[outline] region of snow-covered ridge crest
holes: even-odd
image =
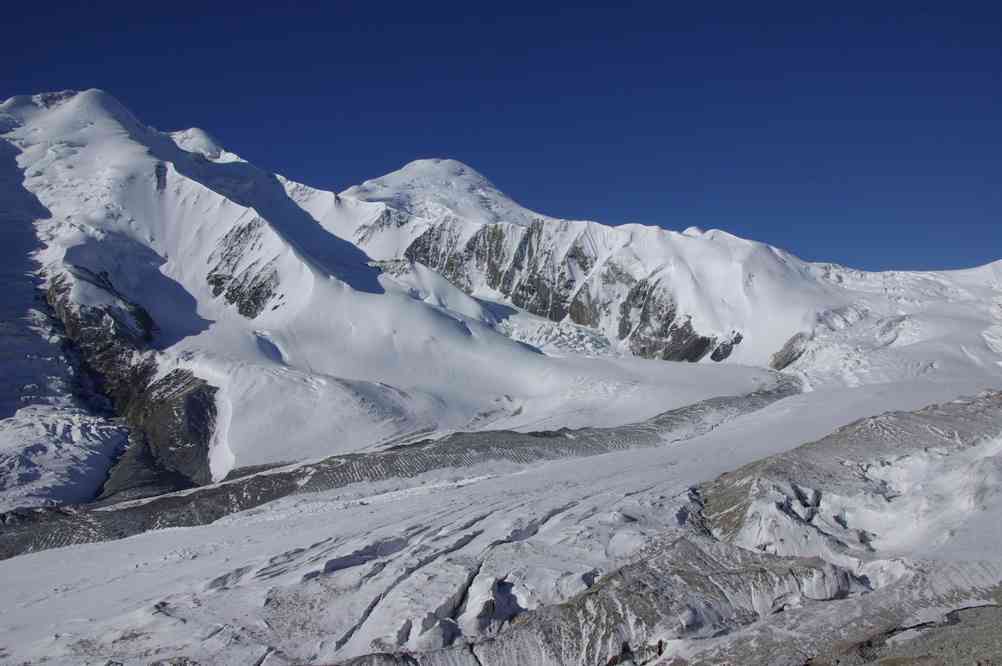
[[[184,130],[176,131],[169,134],[177,146],[183,150],[202,156],[211,161],[225,163],[225,162],[244,161],[238,156],[225,150],[216,139],[203,129],[195,127]]]
[[[963,302],[990,330],[994,324],[976,303],[1002,290],[1002,284],[993,265],[963,271],[870,273],[836,265],[808,263],[780,249],[714,229],[705,231],[691,226],[680,233],[659,227],[630,224],[615,227],[589,221],[564,220],[532,212],[512,201],[475,170],[455,160],[417,160],[384,177],[363,183],[338,195],[283,180],[289,195],[325,228],[352,241],[378,261],[411,261],[427,266],[470,295],[483,301],[497,301],[554,321],[589,327],[608,341],[600,346],[613,352],[671,360],[711,360],[786,367],[810,348],[819,349],[833,317],[842,319],[838,330],[891,326],[893,317],[938,318],[946,301]],[[984,344],[969,347],[981,366],[992,363]],[[865,315],[851,322],[838,313],[859,312]],[[823,368],[824,382],[832,377],[831,368]],[[908,374],[920,372],[910,360]]]
[[[418,160],[393,173],[333,195],[286,181],[290,195],[327,229],[354,242],[376,260],[410,259],[427,265],[475,297],[502,301],[556,321],[567,320],[599,330],[621,351],[642,356],[679,360],[727,359],[764,364],[791,334],[809,327],[818,309],[845,303],[834,288],[814,277],[809,265],[777,249],[719,231],[681,233],[635,224],[612,227],[594,222],[564,220],[529,211],[511,200],[475,170],[454,160]],[[768,321],[759,315],[769,310]]]

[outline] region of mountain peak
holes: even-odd
[[[345,191],[345,196],[367,201],[383,203],[390,207],[418,217],[440,218],[444,215],[452,215],[482,224],[507,222],[525,226],[542,216],[526,209],[513,201],[477,170],[457,160],[444,158],[431,158],[412,161],[397,170],[378,178],[366,181]]]
[[[0,112],[7,122],[0,122],[0,131],[8,130],[21,124],[45,117],[44,123],[52,133],[68,132],[74,127],[78,128],[90,124],[100,124],[107,128],[116,127],[131,133],[141,133],[149,129],[137,119],[133,113],[113,96],[104,90],[94,88],[81,91],[69,90],[11,97],[0,105]]]
[[[365,187],[370,184],[401,185],[407,184],[424,187],[434,184],[451,184],[454,188],[458,183],[466,186],[487,187],[496,190],[495,186],[482,174],[472,167],[455,159],[447,158],[424,158],[411,161],[399,169],[381,177],[364,182],[361,187]]]
[[[211,161],[233,161],[227,157],[236,157],[230,153],[220,144],[216,138],[201,128],[193,127],[188,129],[172,132],[168,135],[179,148],[189,153],[200,155]]]
[[[480,178],[485,178],[471,167],[461,161],[450,158],[419,158],[408,163],[400,170],[413,171],[432,172],[436,171],[452,175],[459,176],[470,174]]]

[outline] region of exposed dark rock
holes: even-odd
[[[358,228],[355,235],[356,241],[359,245],[363,245],[369,241],[373,236],[385,229],[390,228],[400,227],[406,224],[410,221],[410,217],[390,207],[386,207],[380,215],[372,222]],[[335,204],[340,204],[340,198],[335,193]]]
[[[733,350],[733,348],[742,342],[743,338],[742,334],[739,332],[734,332],[730,338],[721,342],[714,350],[711,355],[711,360],[718,362],[722,361],[729,357]]]
[[[116,297],[116,305],[100,307],[77,306],[70,301],[70,283],[66,276],[58,276],[52,279],[46,294],[47,300],[64,327],[67,337],[73,342],[86,368],[95,379],[97,389],[111,398],[116,409],[120,414],[144,390],[155,370],[155,363],[150,355],[144,353],[147,344],[151,341],[155,328],[151,318],[145,310],[121,297],[107,281],[107,276],[101,275],[88,280]],[[86,279],[90,274],[84,269],[76,268],[77,279]]]
[[[623,340],[627,340],[630,350],[638,356],[668,360],[699,361],[708,353],[715,342],[715,338],[698,335],[694,330],[689,316],[678,317],[676,307],[667,290],[661,288],[659,281],[639,280],[630,290],[620,306],[619,337]]]
[[[101,491],[98,501],[112,498],[116,501],[122,501],[157,495],[194,486],[190,479],[179,473],[165,468],[152,453],[145,439],[135,437],[130,445],[112,467]]]
[[[126,499],[121,493],[136,493],[145,496],[212,482],[207,462],[209,445],[214,434],[216,410],[214,396],[217,390],[185,370],[175,370],[148,386],[141,399],[131,402],[125,414],[128,423],[137,431],[143,433],[142,439],[133,443],[113,468],[105,485],[100,500],[119,495],[116,499]]]
[[[155,169],[156,188],[158,192],[163,192],[166,188],[166,182],[167,168],[165,162],[157,162]]]
[[[470,291],[472,287],[462,268],[463,255],[457,231],[447,225],[438,225],[431,228],[414,240],[405,252],[405,258],[420,262],[434,269],[465,291]],[[466,246],[475,245],[482,232],[478,232]],[[492,256],[489,252],[483,259],[487,262]]]
[[[74,267],[74,276],[101,288],[114,297],[114,304],[95,307],[71,303],[69,279],[64,275],[53,278],[47,291],[47,299],[72,342],[86,372],[94,378],[95,388],[111,400],[116,412],[124,416],[130,430],[130,445],[112,468],[101,495],[104,500],[122,491],[126,499],[186,488],[211,481],[208,465],[208,451],[215,425],[215,389],[185,370],[175,370],[159,380],[154,379],[157,367],[154,355],[147,346],[156,330],[155,322],[143,308],[129,301],[117,291],[104,274],[95,275],[83,268]]]
[[[216,249],[209,257],[214,266],[206,276],[214,296],[222,294],[228,303],[236,305],[241,315],[253,319],[261,313],[276,294],[279,282],[278,274],[273,261],[262,262],[255,260],[240,268],[248,254],[260,248],[265,224],[259,217],[248,222],[234,227],[222,237]]]
[[[801,332],[794,335],[786,342],[782,348],[771,357],[770,364],[771,368],[777,370],[783,370],[797,360],[803,354],[810,339],[809,335]]]
[[[611,261],[596,269],[598,260],[583,235],[561,253],[547,238],[544,221],[538,220],[527,227],[507,224],[484,225],[463,243],[458,230],[447,221],[433,226],[412,242],[405,252],[406,259],[426,264],[468,293],[475,287],[472,276],[482,275],[487,286],[505,295],[511,303],[532,313],[558,322],[569,316],[572,321],[583,326],[598,327],[612,315],[616,323],[619,340],[628,340],[627,345],[635,355],[666,360],[698,361],[712,351],[716,360],[724,360],[741,338],[737,332],[719,346],[715,337],[698,334],[688,317],[677,312],[670,286],[658,280],[638,280]]]

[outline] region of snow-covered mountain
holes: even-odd
[[[0,107],[7,156],[4,200],[32,202],[10,223],[37,230],[36,249],[18,247],[20,263],[32,251],[49,303],[116,408],[144,435],[126,458],[125,478],[156,461],[156,488],[220,480],[236,468],[321,457],[419,434],[464,429],[621,425],[718,393],[740,393],[770,380],[766,371],[652,364],[630,358],[677,359],[795,369],[810,383],[863,383],[931,372],[949,376],[998,373],[1001,264],[954,273],[868,273],[804,262],[776,248],[718,231],[675,231],[636,225],[613,226],[548,218],[517,205],[472,168],[451,160],[420,160],[339,194],[300,185],[252,166],[197,128],[167,134],[145,126],[110,95],[92,90],[11,98]]]
[[[978,319],[973,327],[965,320],[952,333],[972,333],[967,347],[976,365],[991,364],[997,353],[998,295],[1002,279],[1002,262],[969,271],[867,273],[829,264],[811,264],[766,244],[743,239],[719,230],[704,231],[691,227],[681,232],[633,224],[612,227],[593,222],[555,219],[526,210],[506,197],[481,174],[457,161],[432,159],[414,161],[400,170],[337,195],[287,183],[290,195],[327,229],[354,242],[377,261],[406,261],[430,268],[467,293],[483,301],[504,303],[560,324],[587,327],[605,338],[604,348],[641,357],[688,361],[709,360],[785,368],[810,347],[817,358],[824,334],[866,321],[884,330],[879,339],[859,341],[874,348],[891,344],[899,329],[908,328],[907,344],[931,340],[948,332],[942,328],[917,333],[915,318]],[[390,268],[406,274],[411,268],[399,264]]]
[[[215,663],[324,663],[379,652],[364,663],[474,663],[625,663],[639,640],[651,654],[659,640],[695,655],[729,654],[737,643],[700,641],[721,632],[768,646],[767,629],[747,627],[777,610],[808,606],[804,622],[820,622],[836,600],[860,598],[850,617],[895,616],[886,609],[899,601],[921,615],[954,600],[974,603],[1002,584],[1002,566],[962,566],[941,575],[893,559],[927,555],[873,513],[879,491],[898,484],[924,535],[939,524],[982,526],[999,515],[991,487],[1002,413],[996,393],[952,404],[961,395],[1002,388],[1002,262],[962,271],[872,273],[803,261],[777,248],[721,232],[560,220],[516,204],[474,169],[453,160],[421,160],[337,194],[257,169],[198,128],[165,133],[146,126],[106,92],[91,90],[15,97],[0,105],[0,203],[3,369],[0,391],[0,553],[19,611],[0,607],[0,627],[23,638],[16,649],[0,644],[0,658],[151,660],[188,652]],[[923,509],[923,486],[944,496],[940,471],[979,490],[943,512]],[[39,587],[62,557],[88,553],[82,585],[67,571]],[[660,588],[657,605],[637,605],[637,591],[662,582],[688,566],[685,586]],[[105,615],[97,619],[81,606],[91,583],[107,590]],[[901,580],[938,585],[935,598],[903,590]],[[861,499],[836,475],[865,475]],[[156,560],[166,573],[163,580],[135,578]],[[715,567],[733,580],[717,588],[703,574]],[[100,542],[134,535],[127,550]],[[582,622],[597,625],[593,638],[579,636]],[[964,548],[983,555],[999,540]],[[24,508],[93,502],[80,508]],[[906,414],[866,421],[889,409]]]
[[[48,300],[101,386],[141,436],[125,460],[130,478],[151,459],[158,465],[155,487],[220,480],[236,468],[308,459],[366,447],[403,436],[460,429],[613,425],[645,418],[668,408],[722,392],[742,392],[771,381],[767,371],[682,370],[623,359],[552,358],[495,331],[493,311],[429,272],[416,269],[405,285],[369,265],[369,257],[286,194],[294,186],[245,162],[196,129],[168,134],[146,127],[109,94],[93,91],[12,98],[0,106],[10,178],[3,197],[31,199],[35,207],[10,222],[37,233],[35,257]],[[374,205],[344,198],[347,210]]]

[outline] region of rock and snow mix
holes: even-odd
[[[871,273],[800,260],[781,250],[724,233],[553,219],[518,206],[472,168],[451,160],[420,160],[339,194],[308,187],[255,168],[197,128],[167,134],[145,126],[107,93],[93,91],[15,97],[0,105],[0,207],[3,369],[0,385],[0,510],[102,500],[95,507],[7,511],[0,524],[4,601],[0,603],[0,661],[137,662],[183,656],[207,663],[324,663],[375,653],[366,663],[470,664],[652,662],[670,656],[803,663],[804,654],[779,650],[779,637],[804,627],[815,655],[836,649],[817,627],[843,616],[841,646],[998,598],[1002,575],[998,457],[1002,415],[997,393],[951,403],[1002,386],[1002,262],[964,271]]]

